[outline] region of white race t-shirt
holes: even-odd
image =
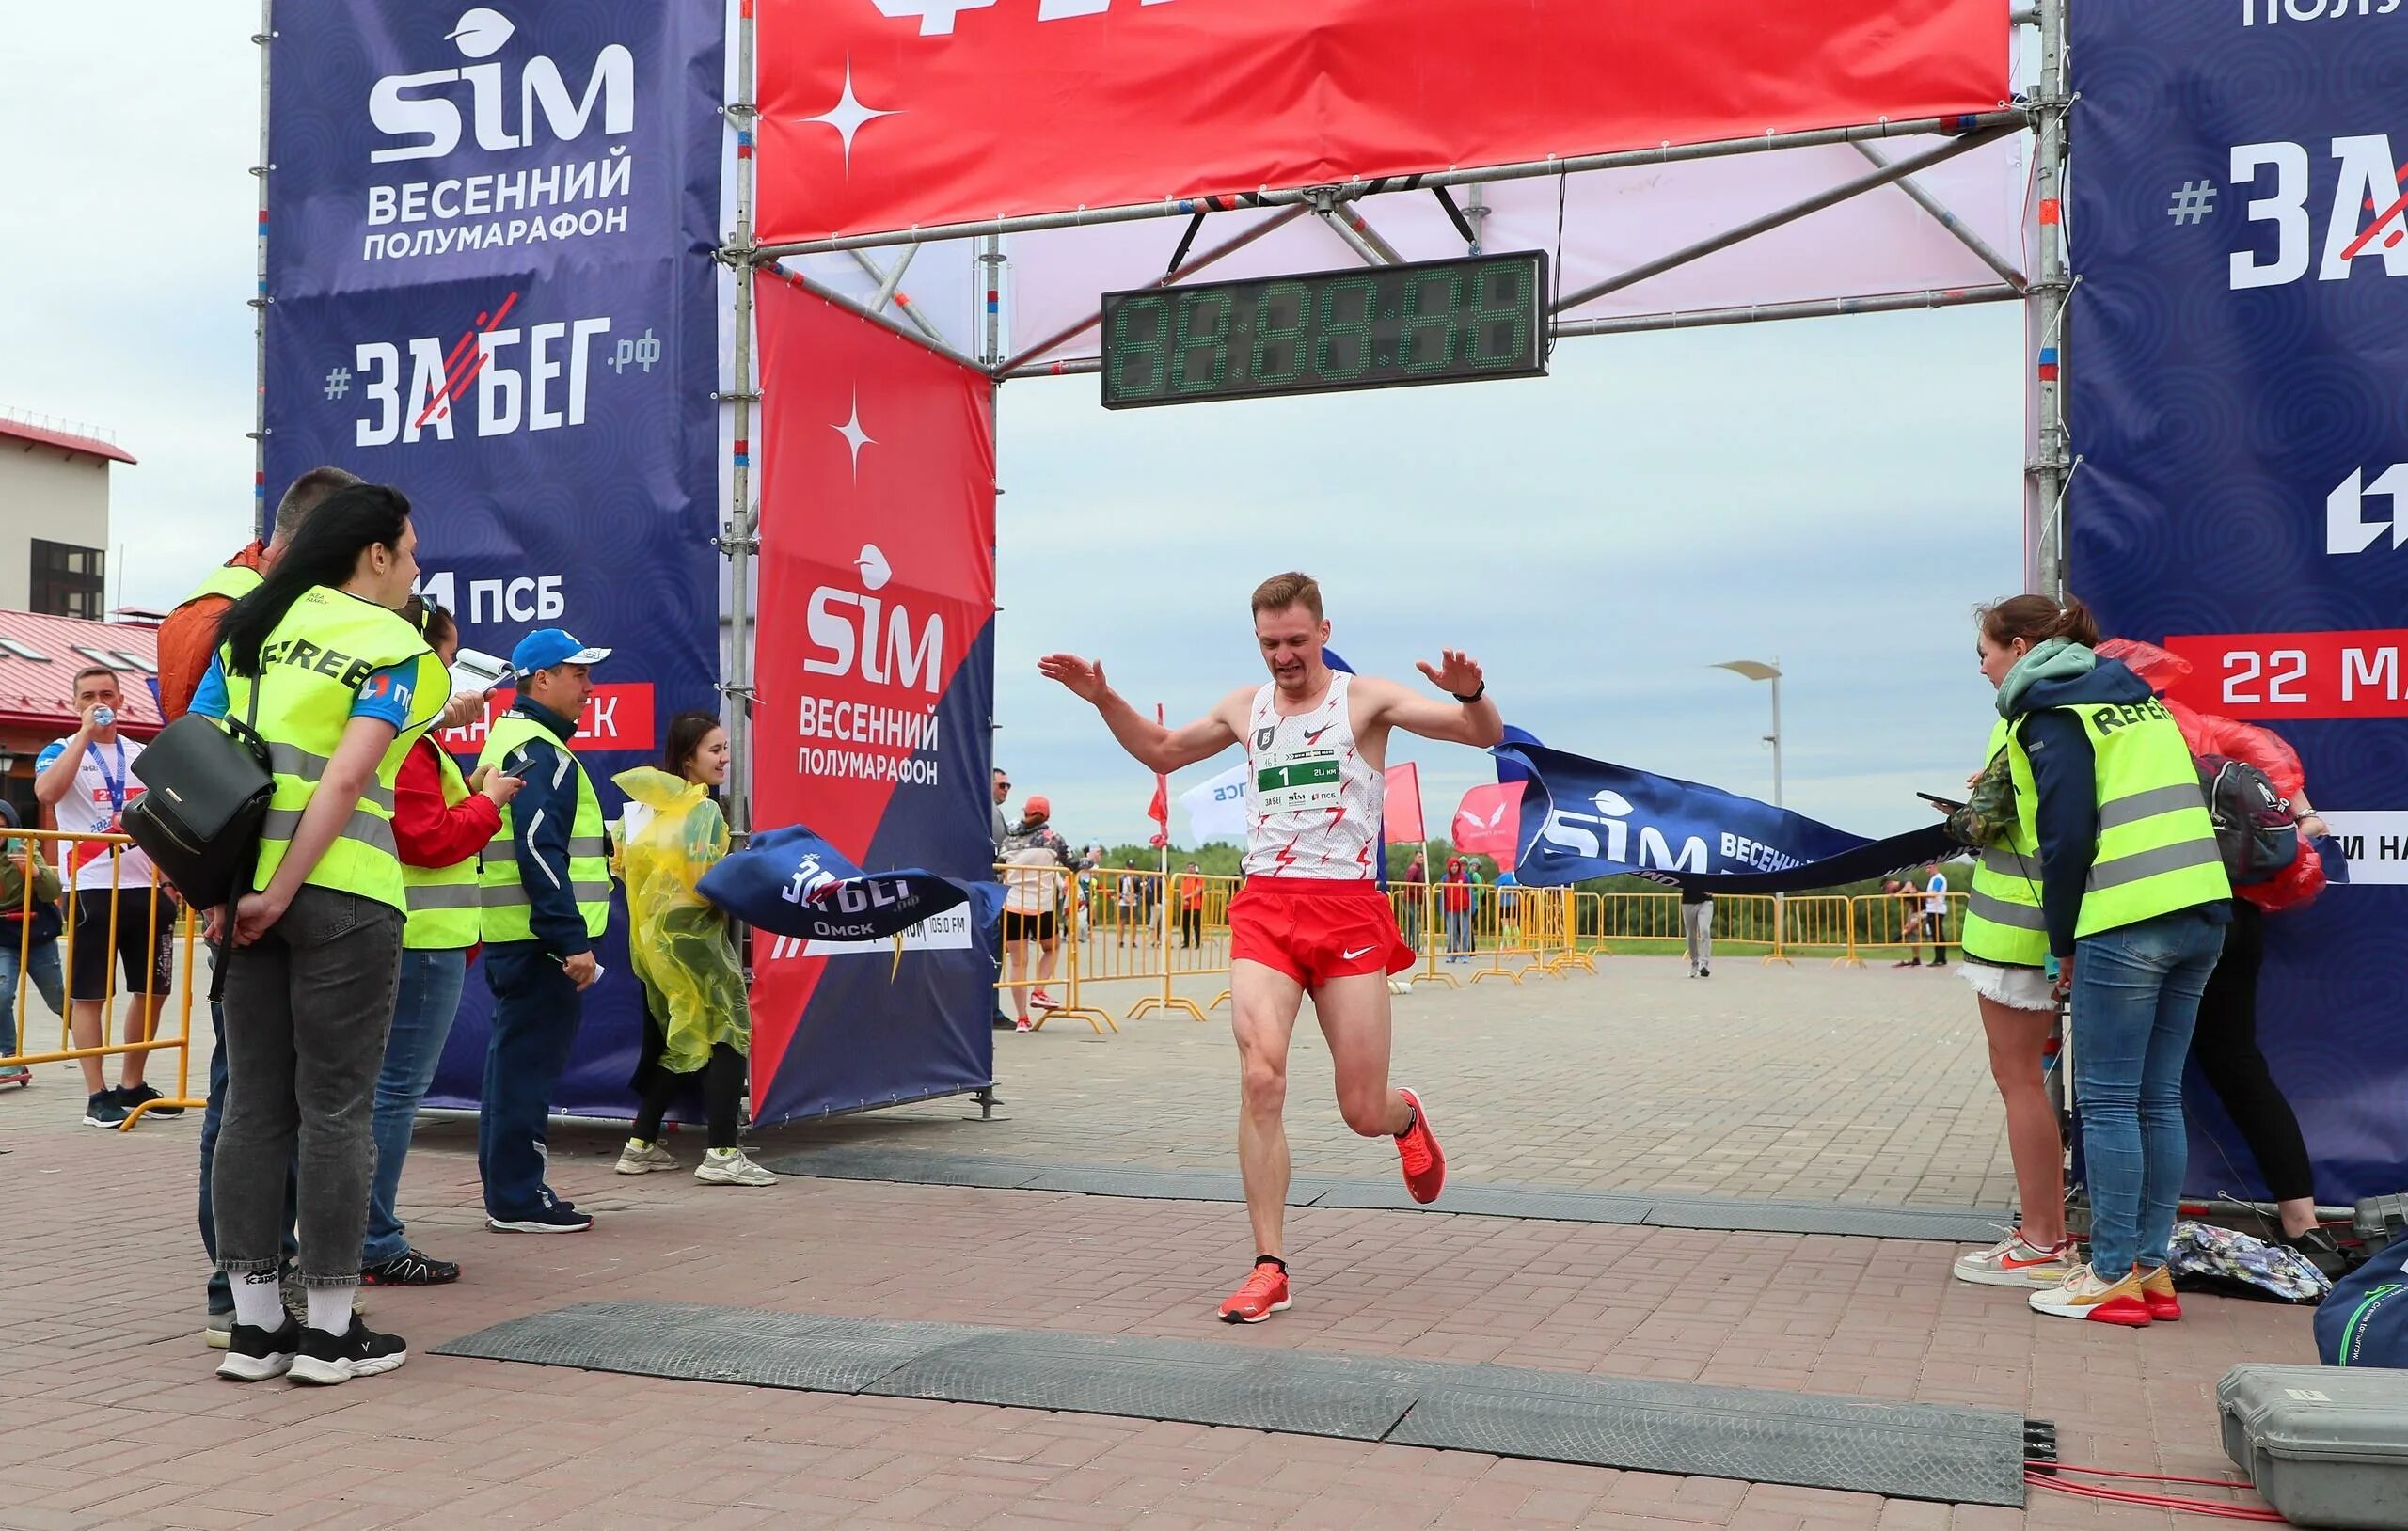
[[[55,827],[61,831],[80,833],[121,833],[119,802],[132,803],[146,790],[130,769],[144,749],[139,742],[121,736],[112,743],[92,742],[85,750],[71,789],[55,807]],[[108,847],[74,842],[59,857],[62,863],[73,869],[72,885],[80,891],[106,891],[114,886],[128,890],[147,889],[152,878],[152,863],[147,855],[132,845],[116,854],[123,864],[113,873]],[[37,776],[66,752],[68,741],[61,738],[45,747],[36,761]],[[113,781],[122,792],[112,791]]]
[[[1925,888],[1925,913],[1943,915],[1947,912],[1947,901],[1948,884],[1944,875],[1934,873]]]

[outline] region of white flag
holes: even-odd
[[[1245,835],[1244,783],[1245,766],[1242,764],[1182,794],[1180,801],[1190,821],[1190,842],[1198,844],[1213,840],[1243,841]]]

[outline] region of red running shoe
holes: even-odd
[[[1257,1264],[1244,1283],[1221,1304],[1218,1317],[1226,1323],[1258,1323],[1291,1306],[1290,1288],[1287,1273],[1279,1265],[1265,1261]]]
[[[1445,1182],[1445,1157],[1430,1127],[1426,1109],[1415,1090],[1401,1087],[1399,1093],[1413,1106],[1415,1123],[1397,1140],[1404,1181],[1409,1193],[1417,1203],[1427,1204],[1436,1201]]]

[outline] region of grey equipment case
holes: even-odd
[[[2217,1389],[2225,1450],[2273,1508],[2298,1526],[2393,1531],[2408,1526],[2408,1370],[2246,1365],[2230,1371]]]

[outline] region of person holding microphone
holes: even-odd
[[[459,1007],[469,958],[480,934],[479,854],[499,829],[500,811],[521,790],[521,780],[489,768],[468,781],[431,731],[411,743],[398,773],[392,818],[406,898],[400,984],[372,1114],[375,1162],[361,1273],[365,1285],[420,1286],[457,1281],[458,1264],[430,1256],[412,1246],[395,1207],[401,1172],[410,1148],[418,1109],[430,1087]],[[459,648],[456,622],[445,608],[414,597],[402,615],[420,628],[442,664],[452,666]],[[439,724],[448,730],[484,716],[486,693],[471,689],[455,695]]]
[[[602,975],[593,947],[607,926],[611,887],[607,826],[594,786],[569,747],[593,689],[590,667],[610,655],[555,628],[531,632],[512,653],[519,691],[512,708],[492,723],[477,768],[521,778],[519,797],[500,809],[499,827],[482,855],[480,920],[486,982],[496,1000],[481,1098],[478,1156],[489,1228],[502,1233],[573,1233],[589,1229],[594,1219],[557,1196],[544,1181],[549,1101],[581,1024],[582,996]]]

